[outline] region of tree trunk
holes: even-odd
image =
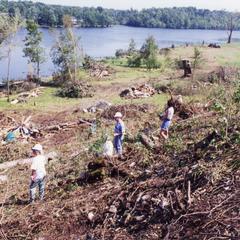
[[[40,79],[40,64],[38,60],[37,65],[37,73],[38,83]]]
[[[231,17],[229,30],[228,41],[227,43],[230,44],[232,40],[232,34],[234,29],[233,22],[233,17]]]
[[[9,47],[8,52],[8,58],[7,73],[7,101],[10,102],[10,81],[9,83],[10,79],[10,73],[11,57],[11,47]]]
[[[232,40],[232,37],[233,29],[231,29],[228,37],[228,42],[226,43],[230,44]]]

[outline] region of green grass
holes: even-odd
[[[240,67],[240,44],[235,43],[235,44],[228,45],[224,45],[220,54],[216,56],[216,60],[220,65],[227,66]]]
[[[184,86],[189,83],[189,79],[185,80],[179,78],[179,71],[177,72],[174,68],[167,65],[162,69],[158,69],[150,71],[143,68],[131,68],[126,66],[127,62],[127,58],[114,59],[105,60],[106,63],[116,70],[116,73],[106,79],[97,80],[95,79],[90,82],[96,89],[95,96],[90,99],[70,99],[57,97],[56,94],[57,88],[44,88],[42,95],[36,98],[31,98],[27,103],[12,105],[8,103],[6,98],[0,98],[0,110],[22,110],[26,109],[30,110],[53,111],[62,111],[73,106],[85,107],[92,103],[97,101],[100,99],[104,99],[114,104],[143,103],[153,104],[161,108],[166,102],[169,96],[164,94],[154,96],[150,98],[130,100],[124,100],[119,97],[119,93],[125,88],[138,84],[151,82],[155,84],[167,84],[171,83],[174,87],[180,86]],[[200,51],[202,52],[205,63],[201,67],[201,72],[211,72],[215,67],[220,65],[225,66],[233,66],[240,67],[240,44],[238,43],[228,45],[224,45],[219,49],[214,49],[206,47],[199,47]],[[191,47],[178,47],[172,50],[171,49],[170,56],[172,62],[174,59],[191,58],[193,56],[194,48],[190,46]],[[79,77],[88,81],[90,81],[88,73],[84,71],[79,71]],[[193,99],[202,100],[201,94],[196,96],[188,97],[187,100]],[[11,96],[11,99],[15,99],[17,96]]]
[[[58,111],[62,109],[63,110],[68,107],[71,106],[78,104],[81,100],[82,99],[73,99],[61,98],[57,96],[56,95],[57,88],[45,88],[42,90],[43,92],[39,97],[28,99],[30,100],[26,103],[19,104],[13,105],[9,103],[8,103],[6,98],[0,98],[0,110],[21,110],[25,109],[32,110],[51,111],[58,110]],[[13,99],[17,96],[11,96],[11,99]]]

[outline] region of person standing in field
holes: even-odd
[[[45,186],[46,168],[45,170],[46,159],[44,155],[43,154],[43,148],[40,144],[36,144],[32,149],[32,156],[33,154],[31,169],[31,174],[30,193],[30,203],[33,203],[35,200],[36,190],[38,186],[39,190],[39,196],[40,200],[43,200],[44,198],[45,190]]]
[[[172,122],[172,121],[174,114],[174,104],[172,99],[168,101],[166,110],[165,111],[162,118],[163,118],[163,121],[161,126],[160,135],[162,137],[166,140],[169,138],[169,128]]]
[[[122,120],[123,115],[119,112],[117,112],[114,117],[114,118],[116,121],[116,122],[114,130],[114,147],[115,151],[119,158],[123,159],[123,147],[122,147],[125,131],[125,126],[123,121]]]

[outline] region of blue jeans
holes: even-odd
[[[45,178],[41,178],[43,179],[36,179],[35,181],[31,181],[30,186],[30,202],[33,202],[35,199],[36,192],[37,186],[39,189],[39,196],[40,200],[43,200],[45,191]]]
[[[114,148],[117,154],[122,155],[123,150],[122,149],[123,140],[122,136],[115,136],[114,139]]]

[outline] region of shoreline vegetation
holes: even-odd
[[[107,9],[100,7],[75,7],[55,5],[51,5],[40,3],[35,3],[28,1],[12,1],[0,0],[0,14],[9,14],[9,16],[14,16],[19,13],[24,18],[33,20],[37,22],[40,27],[62,27],[63,25],[62,19],[64,15],[71,15],[73,23],[76,26],[84,28],[106,28],[115,25],[120,25],[134,27],[177,29],[198,29],[221,30],[229,30],[230,23],[236,16],[236,21],[234,21],[235,30],[240,30],[240,24],[235,13],[222,10],[216,11],[212,11],[205,9],[198,9],[193,7],[155,8],[145,9],[138,11],[133,9],[127,10],[121,10]]]

